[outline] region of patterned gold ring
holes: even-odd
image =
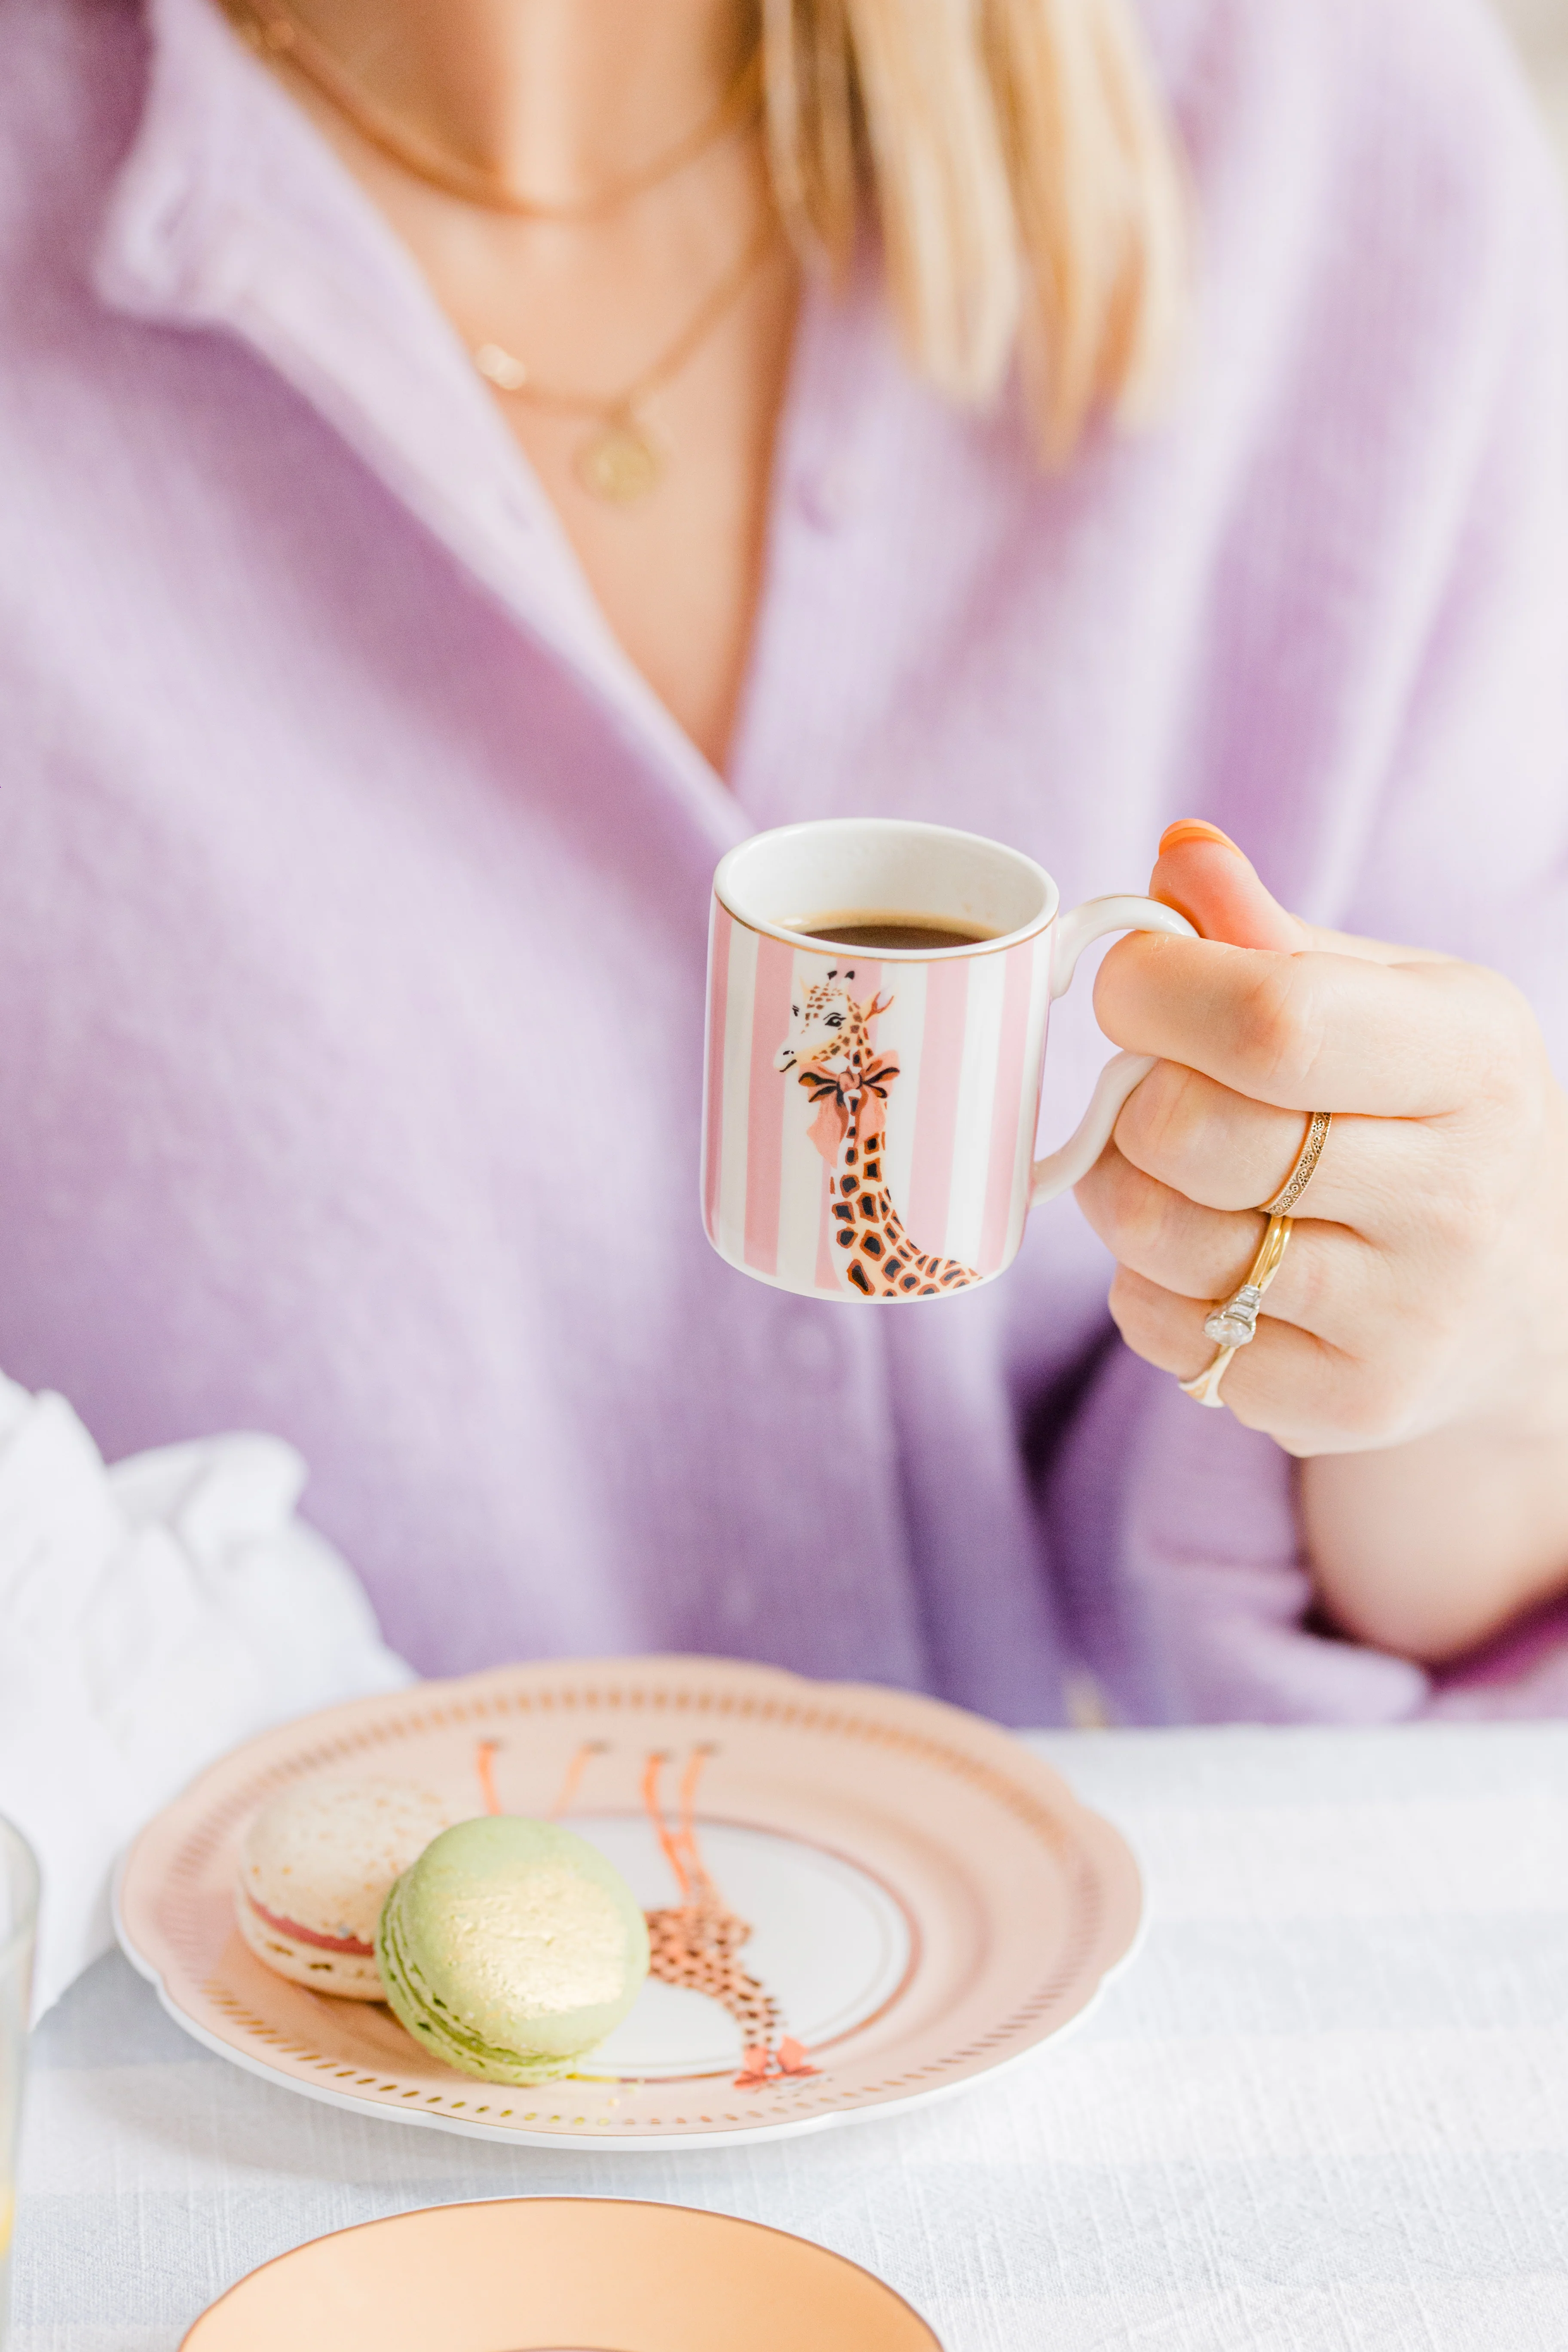
[[[1205,1321],[1204,1331],[1218,1346],[1218,1353],[1202,1372],[1180,1383],[1183,1392],[1207,1408],[1222,1409],[1220,1385],[1233,1357],[1254,1339],[1262,1298],[1278,1273],[1293,1229],[1293,1222],[1287,1214],[1272,1214],[1261,1245],[1244,1283],[1228,1299],[1215,1306]]]
[[[1273,1197],[1260,1205],[1261,1213],[1271,1217],[1284,1213],[1292,1209],[1310,1180],[1321,1157],[1331,1124],[1331,1113],[1319,1112],[1311,1115],[1301,1150],[1284,1184]]]

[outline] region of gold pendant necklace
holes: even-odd
[[[574,469],[584,488],[608,503],[632,505],[657,487],[665,471],[665,459],[630,412],[608,424],[602,433],[587,441],[578,452]]]
[[[730,133],[755,121],[763,100],[761,55],[752,51],[711,115],[653,163],[610,184],[590,197],[563,204],[524,195],[488,172],[438,153],[373,104],[332,52],[296,16],[285,0],[223,0],[245,38],[260,53],[284,58],[306,78],[375,150],[419,179],[465,202],[525,218],[566,225],[595,223],[675,175]],[[772,243],[775,226],[772,216],[655,362],[618,393],[604,397],[537,383],[529,366],[502,346],[487,341],[470,354],[479,372],[498,392],[551,413],[589,418],[599,427],[580,446],[574,465],[577,478],[588,494],[612,504],[630,505],[652,492],[666,473],[666,457],[641,419],[641,404],[682,369],[737,299]]]
[[[528,365],[503,346],[487,341],[471,353],[476,369],[499,393],[547,413],[590,419],[598,427],[579,447],[574,464],[578,481],[592,495],[610,504],[631,505],[653,491],[664,476],[667,459],[641,418],[642,404],[682,370],[737,299],[774,240],[775,226],[771,216],[665,351],[628,385],[614,394],[603,396],[536,383]]]

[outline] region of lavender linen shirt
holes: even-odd
[[[1005,1282],[924,1309],[858,1314],[752,1285],[709,1253],[696,1210],[705,925],[714,861],[750,829],[813,815],[879,811],[959,824],[1022,845],[1077,898],[1142,886],[1162,825],[1203,813],[1247,844],[1274,890],[1308,917],[1483,958],[1518,976],[1563,1044],[1565,792],[1563,264],[1550,170],[1499,42],[1463,0],[1170,0],[1149,12],[1200,195],[1203,283],[1187,368],[1166,419],[1142,438],[1101,436],[1064,477],[1041,478],[1014,423],[955,417],[900,369],[874,289],[807,301],[778,450],[766,581],[729,790],[666,716],[611,639],[545,501],[416,270],[309,125],[200,0],[5,0],[0,56],[0,1365],[68,1395],[109,1454],[233,1427],[279,1432],[311,1462],[308,1510],[361,1571],[391,1642],[430,1672],[520,1654],[692,1647],[926,1687],[1021,1723],[1055,1719],[1072,1663],[1087,1659],[1125,1716],[1395,1718],[1436,1706],[1568,1706],[1561,1643],[1543,1637],[1442,1693],[1412,1665],[1313,1633],[1284,1457],[1122,1352],[1105,1315],[1108,1262],[1069,1200],[1040,1213]],[[1068,1002],[1052,1046],[1049,1126],[1066,1129],[1102,1054],[1086,1003]]]

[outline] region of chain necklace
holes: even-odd
[[[556,202],[527,196],[485,169],[440,153],[387,115],[369,99],[335,55],[279,0],[225,0],[237,27],[249,45],[261,54],[286,58],[338,110],[369,144],[413,175],[462,201],[528,219],[563,224],[589,223],[602,218],[678,173],[733,131],[756,119],[762,100],[761,53],[752,51],[710,116],[654,162],[613,181],[589,197]]]
[[[607,396],[537,383],[527,364],[500,344],[486,342],[471,354],[478,372],[500,393],[547,413],[591,419],[599,428],[581,446],[574,467],[580,483],[593,495],[615,504],[631,504],[655,488],[665,472],[665,458],[638,413],[648,397],[681,371],[737,299],[773,244],[776,226],[770,217],[668,346],[627,385]]]
[[[260,54],[286,58],[334,106],[371,146],[417,178],[464,202],[531,220],[566,225],[595,223],[678,173],[734,130],[756,119],[762,98],[761,53],[752,51],[711,114],[655,162],[581,200],[554,203],[526,196],[487,171],[439,154],[374,106],[331,51],[317,39],[281,0],[225,0],[243,37]],[[608,396],[536,383],[531,367],[499,343],[486,341],[470,353],[479,373],[496,391],[548,413],[588,419],[598,426],[578,451],[574,470],[585,490],[610,503],[629,504],[649,493],[664,476],[666,458],[641,419],[641,405],[686,365],[739,297],[773,242],[775,224],[770,217],[664,351],[626,386]]]

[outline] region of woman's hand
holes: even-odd
[[[1200,941],[1139,934],[1111,950],[1095,990],[1100,1023],[1120,1045],[1163,1057],[1123,1109],[1111,1144],[1078,1192],[1085,1213],[1120,1261],[1110,1308],[1129,1345],[1161,1369],[1187,1379],[1214,1358],[1203,1318],[1244,1279],[1267,1223],[1255,1208],[1286,1182],[1314,1110],[1335,1114],[1325,1150],[1295,1210],[1296,1229],[1251,1343],[1227,1369],[1223,1399],[1237,1418],[1303,1458],[1303,1519],[1325,1604],[1358,1637],[1428,1659],[1455,1654],[1568,1580],[1568,1108],[1529,1006],[1497,974],[1453,961],[1311,929],[1277,906],[1240,852],[1211,828],[1187,824],[1165,835],[1151,889],[1194,922]]]

